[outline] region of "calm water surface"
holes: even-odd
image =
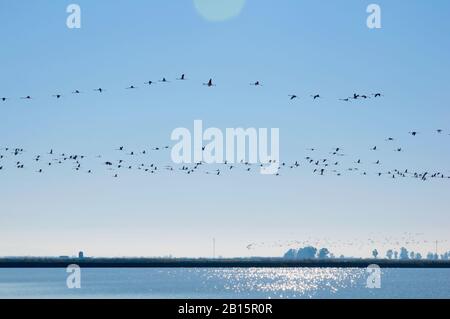
[[[202,298],[366,298],[450,298],[450,269],[382,269],[380,289],[366,289],[367,274],[365,269],[307,268],[295,269],[132,269],[81,269],[81,289],[68,289],[66,285],[67,274],[65,269],[0,269],[0,298]]]

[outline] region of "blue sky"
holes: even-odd
[[[325,156],[335,147],[343,147],[349,162],[362,158],[367,165],[381,158],[385,167],[418,170],[439,170],[450,175],[450,133],[448,99],[450,46],[447,39],[450,30],[449,3],[445,1],[376,1],[382,8],[382,30],[369,30],[366,26],[368,1],[247,1],[238,15],[226,21],[214,22],[204,18],[196,9],[193,1],[77,1],[82,10],[82,29],[72,31],[65,26],[67,1],[16,1],[1,1],[0,8],[0,95],[12,98],[1,105],[0,146],[24,147],[28,157],[54,149],[59,152],[83,153],[89,156],[111,153],[121,144],[132,150],[170,144],[170,133],[177,127],[191,128],[195,119],[202,119],[206,127],[280,127],[281,159],[289,162],[309,156],[305,148],[314,147]],[[410,179],[393,180],[371,176],[315,176],[307,169],[277,177],[241,174],[219,176],[154,175],[128,174],[116,180],[104,172],[88,176],[65,169],[57,169],[38,176],[30,170],[6,170],[0,174],[0,255],[63,255],[85,250],[87,255],[210,256],[212,237],[217,238],[217,254],[225,256],[280,255],[290,247],[276,243],[299,240],[330,246],[336,254],[367,255],[374,248],[399,248],[392,243],[382,247],[381,242],[358,248],[354,245],[339,245],[340,241],[363,242],[370,238],[405,238],[405,233],[414,233],[427,242],[411,248],[425,252],[434,249],[431,240],[449,240],[449,181],[420,182]],[[385,93],[383,99],[346,103],[336,100],[358,92],[379,92]],[[146,88],[142,82],[168,77],[173,83]],[[212,77],[218,85],[210,90],[200,85]],[[267,243],[252,251],[245,248],[252,242]],[[294,92],[302,98],[292,104],[286,97]],[[173,80],[183,72],[190,80],[182,83]],[[315,103],[308,96],[319,92],[323,98]],[[264,87],[256,88],[247,84],[258,79]],[[91,91],[98,86],[107,90],[101,95]],[[133,92],[123,89],[132,84],[141,87]],[[407,134],[412,129],[421,132],[415,139]],[[50,96],[57,92],[65,95],[59,101]],[[392,149],[402,146],[406,151],[397,155]],[[380,151],[376,156],[369,150],[379,144]],[[76,89],[84,92],[75,98],[69,93]],[[390,136],[397,138],[392,145],[383,141]],[[34,96],[34,101],[19,100],[24,95]],[[437,128],[446,130],[445,135],[434,134]]]

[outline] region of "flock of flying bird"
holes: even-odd
[[[114,150],[114,155],[103,156],[103,155],[88,156],[81,154],[58,152],[52,149],[44,154],[37,154],[27,159],[23,159],[27,151],[22,148],[0,147],[0,172],[5,171],[9,162],[9,167],[25,170],[30,167],[37,173],[41,174],[53,167],[63,165],[68,163],[73,170],[93,174],[100,167],[105,167],[115,179],[124,171],[136,170],[151,174],[156,174],[164,171],[184,173],[190,175],[201,173],[220,176],[234,171],[249,172],[259,172],[260,168],[266,166],[262,164],[253,164],[242,160],[238,163],[231,163],[227,162],[216,164],[208,164],[201,162],[191,164],[177,165],[170,162],[161,162],[156,154],[164,152],[167,157],[170,152],[170,145],[152,147],[137,151],[120,146]],[[341,176],[345,174],[358,174],[364,176],[371,175],[380,177],[385,176],[393,179],[400,178],[413,178],[423,181],[431,179],[450,179],[450,174],[442,171],[415,171],[407,168],[383,169],[381,160],[366,161],[359,158],[351,158],[343,152],[343,148],[337,147],[329,150],[326,158],[313,155],[318,153],[316,148],[307,149],[306,157],[289,162],[282,162],[270,161],[270,164],[278,165],[279,171],[274,175],[279,176],[286,172],[300,168],[304,168],[317,175],[330,175]],[[375,154],[379,151],[379,146],[371,146],[368,150]],[[385,139],[385,145],[396,140],[391,136]],[[403,152],[402,147],[392,148],[394,152]],[[412,131],[408,134],[414,138],[420,133]],[[435,134],[443,134],[444,130],[438,129]],[[88,160],[96,158],[96,165]],[[348,162],[343,160],[345,156],[349,158]]]
[[[100,169],[105,170],[114,178],[118,178],[122,172],[135,170],[150,174],[157,174],[165,171],[191,175],[200,173],[219,176],[234,171],[249,172],[258,172],[262,164],[254,164],[243,161],[236,163],[230,163],[226,162],[212,166],[200,161],[190,165],[175,165],[169,162],[161,163],[156,160],[155,153],[165,152],[168,156],[169,145],[139,150],[130,150],[124,146],[120,146],[114,150],[114,155],[107,159],[102,155],[88,156],[81,154],[58,152],[52,149],[44,153],[34,155],[27,159],[23,157],[28,153],[23,148],[13,147],[0,147],[0,175],[8,168],[31,171],[42,174],[54,167],[68,165],[73,171],[94,174]],[[445,173],[441,171],[415,171],[407,168],[383,169],[381,160],[364,161],[359,158],[354,158],[345,164],[341,159],[349,154],[344,154],[342,146],[328,149],[329,156],[325,158],[320,156],[317,148],[309,148],[305,157],[289,162],[280,162],[277,176],[298,168],[304,168],[316,175],[329,175],[341,176],[345,173],[350,174],[381,176],[386,176],[392,179],[403,178],[412,178],[422,181],[426,181],[430,179],[450,179],[450,173]],[[365,243],[359,240],[336,242],[311,238],[305,241],[268,242],[252,243],[247,246],[248,250],[269,246],[286,247],[304,245],[335,247],[352,246],[359,242],[360,249],[377,242],[383,246],[406,244],[425,244],[429,241],[422,239],[418,240],[415,236],[409,234],[399,239],[386,239],[382,241],[370,239]],[[350,96],[337,99],[343,102],[350,102],[358,100],[376,99],[383,97],[383,93],[361,94],[354,93]],[[165,84],[172,82],[164,77],[158,81],[147,81],[142,84],[152,86],[158,83]],[[212,78],[201,84],[207,87],[216,87],[215,83]],[[301,98],[299,94],[288,94],[290,102]],[[61,92],[50,95],[56,99],[61,99],[65,96]],[[309,96],[312,100],[322,99],[321,94],[313,94]],[[256,87],[263,86],[262,81],[256,81],[248,84]],[[383,146],[375,145],[368,148],[375,153]],[[91,90],[100,94],[106,92],[104,88],[101,87]],[[387,137],[383,143],[390,143],[397,140],[392,137]],[[19,98],[23,100],[33,100],[32,95],[26,95]],[[82,90],[77,89],[72,91],[71,95],[83,94]],[[182,74],[176,81],[183,81],[187,80],[186,74]],[[414,138],[421,133],[412,130],[409,135]],[[139,86],[129,85],[125,90],[136,90]],[[403,147],[397,147],[392,150],[398,152],[404,152]],[[443,129],[436,129],[435,134],[445,134]],[[12,98],[0,97],[0,102],[6,102]],[[368,164],[375,169],[371,170],[363,164]],[[89,161],[96,158],[96,165]]]
[[[350,102],[354,100],[364,100],[372,98],[379,98],[383,96],[381,93],[363,94],[359,94],[355,93],[351,96],[347,97],[338,99],[339,101]],[[172,82],[164,77],[161,79],[157,81],[148,80],[142,84],[149,86],[155,85],[157,83],[166,84]],[[216,84],[211,77],[210,79],[202,84],[207,87],[215,87]],[[296,94],[289,94],[288,96],[291,101],[295,100],[300,98],[300,95]],[[262,82],[258,80],[254,82],[248,84],[256,87],[263,86]],[[61,93],[55,93],[50,96],[56,99],[61,99],[64,95]],[[18,98],[24,100],[32,100],[35,98],[30,95],[25,95]],[[105,88],[100,87],[92,90],[98,93],[103,93],[107,91]],[[181,74],[181,76],[175,79],[177,81],[184,81],[188,80],[185,74]],[[137,86],[132,84],[124,89],[129,90],[134,90],[140,88]],[[322,98],[320,94],[313,94],[309,96],[314,100]],[[72,95],[77,95],[83,93],[81,90],[77,89],[71,92]],[[0,97],[0,101],[5,102],[12,99],[4,96]]]
[[[437,241],[441,246],[442,245],[447,245],[449,240],[441,239],[438,241],[427,238],[424,233],[417,233],[405,232],[399,236],[388,236],[384,234],[370,234],[370,238],[351,238],[344,240],[338,240],[326,237],[324,238],[320,238],[309,236],[302,240],[284,240],[272,241],[252,242],[245,247],[249,250],[254,250],[266,248],[294,248],[312,246],[318,248],[326,247],[333,252],[343,248],[352,248],[361,251],[369,252],[374,248],[387,250],[393,248],[398,249],[403,246],[409,249],[419,250],[424,247],[434,248]]]
[[[225,162],[212,169],[203,162],[195,163],[191,165],[183,165],[179,167],[166,163],[161,165],[152,159],[149,153],[168,150],[171,146],[153,147],[148,150],[133,151],[121,146],[115,151],[122,156],[118,160],[104,160],[102,155],[96,155],[95,158],[102,159],[100,163],[112,172],[112,176],[117,178],[122,170],[131,170],[136,169],[147,173],[154,174],[164,171],[179,171],[186,174],[193,174],[199,172],[218,176],[224,173],[239,170],[250,172],[257,171],[264,164],[253,164],[243,161],[237,164]],[[324,158],[316,155],[315,148],[307,149],[309,155],[304,158],[290,162],[270,163],[279,165],[278,177],[283,171],[306,167],[315,174],[320,175],[331,174],[340,176],[347,172],[359,173],[367,176],[369,172],[363,165],[363,160],[357,159],[350,163],[344,164],[340,159],[344,155],[342,147],[336,147],[328,152],[331,156]],[[94,168],[90,168],[86,160],[89,156],[78,154],[71,154],[63,152],[56,153],[52,148],[47,154],[37,154],[32,158],[32,162],[39,166],[36,170],[37,173],[42,173],[52,167],[66,163],[71,163],[71,167],[76,171],[83,171],[90,174],[94,173]],[[382,169],[380,160],[369,163],[378,169],[374,175],[381,176],[388,176],[393,179],[411,177],[424,181],[431,178],[450,179],[450,174],[438,171],[416,171],[405,168],[397,169]],[[30,166],[27,161],[22,159],[25,152],[24,148],[10,147],[2,147],[0,151],[0,173],[6,169],[6,160],[13,158],[13,167],[20,169],[26,169]],[[356,100],[363,100],[383,97],[383,93],[361,94],[355,93],[351,96],[339,99],[340,101],[349,102]],[[158,83],[166,84],[172,82],[164,77],[158,81],[147,81],[143,84],[149,86]],[[202,84],[208,87],[216,86],[212,78]],[[131,91],[139,88],[134,84],[124,88]],[[183,81],[187,80],[186,74],[182,74],[176,81]],[[314,100],[321,99],[320,93],[309,96]],[[298,99],[300,95],[288,94],[290,100]],[[101,94],[107,90],[100,87],[93,90]],[[253,86],[263,86],[260,81],[248,83]],[[27,95],[19,98],[25,100],[32,100],[33,96]],[[51,95],[56,99],[61,99],[63,95],[59,93]],[[418,131],[412,131],[408,133],[413,137],[418,135]],[[79,89],[72,91],[74,95],[83,93]],[[376,152],[380,146],[372,146],[371,151]],[[437,129],[436,133],[441,135],[445,132],[441,129]],[[388,137],[385,142],[394,142],[394,138]],[[397,147],[394,152],[402,152],[403,148]],[[2,97],[0,101],[6,102],[10,98]]]

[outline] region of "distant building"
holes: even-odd
[[[84,257],[84,255],[83,251],[80,251],[78,254],[78,258],[81,259],[85,258]]]

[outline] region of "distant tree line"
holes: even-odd
[[[316,249],[318,248],[311,246],[307,246],[302,248],[296,249],[290,249],[282,256],[286,259],[294,259],[302,260],[317,259],[321,259],[336,258],[327,248]],[[391,249],[386,251],[386,259],[393,260],[420,260],[425,259],[420,252],[409,251],[405,247],[401,247],[399,251]],[[426,260],[450,260],[450,251],[439,255],[435,253],[429,252],[426,256]],[[376,259],[380,255],[377,249],[372,250],[372,256]],[[345,258],[342,254],[339,258]]]
[[[284,254],[284,258],[287,259],[298,259],[302,260],[313,259],[323,259],[334,258],[334,255],[326,248],[324,248],[318,249],[312,246],[307,246],[302,248],[296,249],[290,249]]]
[[[419,260],[424,259],[421,253],[416,253],[413,251],[409,252],[405,247],[401,247],[400,252],[389,249],[386,253],[387,260],[388,259],[413,260]],[[426,255],[426,259],[429,260],[450,260],[450,251],[444,253],[440,255],[435,253],[430,252]]]

